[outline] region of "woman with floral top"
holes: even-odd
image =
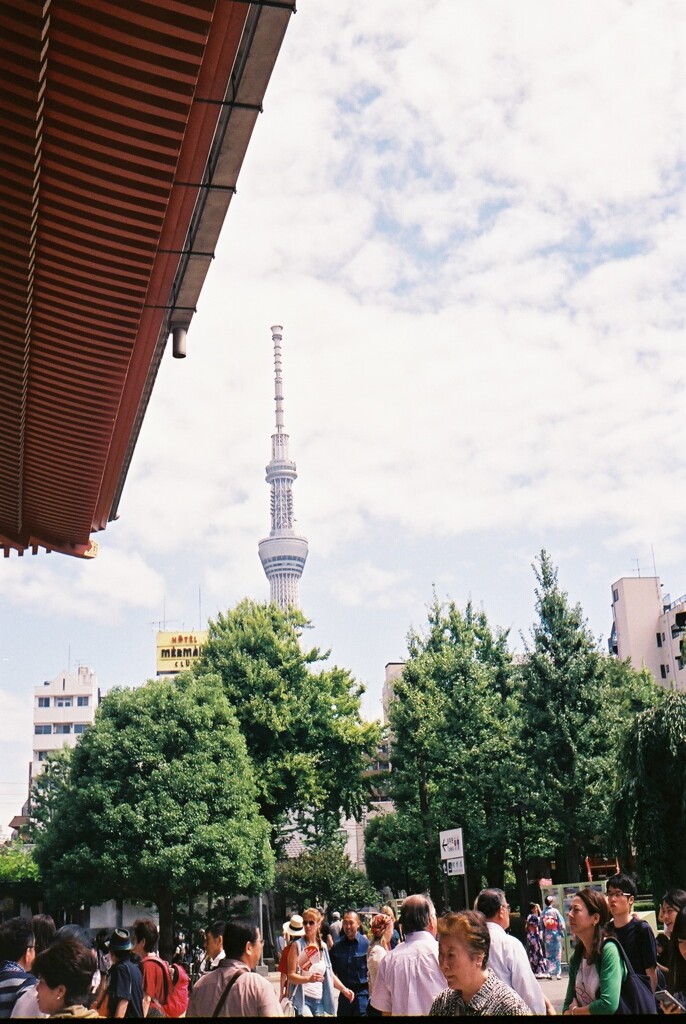
[[[449,987],[434,1000],[429,1014],[433,1016],[453,1016],[457,1015],[488,1016],[532,1015],[532,1011],[514,991],[498,979],[487,966],[488,956],[490,949],[490,935],[484,915],[477,911],[463,911],[448,914],[438,920],[439,964]]]

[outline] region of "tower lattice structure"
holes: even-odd
[[[289,438],[284,428],[282,363],[282,325],[271,326],[274,353],[276,428],[271,438],[271,459],[266,468],[266,480],[270,487],[271,530],[268,537],[259,542],[258,549],[263,568],[270,583],[270,600],[284,609],[290,607],[299,608],[299,584],[308,554],[308,543],[306,538],[295,533],[294,527],[292,484],[297,477],[295,462],[289,458]]]

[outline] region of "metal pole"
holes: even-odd
[[[526,917],[526,908],[528,893],[528,885],[524,830],[522,817],[523,805],[522,801],[518,801],[516,805],[518,828],[518,838],[520,854],[520,882],[519,886],[520,896],[520,911],[523,921]]]
[[[262,895],[261,892],[258,896],[258,915],[260,934],[264,939],[263,928],[263,906]],[[264,966],[264,960],[263,956],[264,948],[264,943],[262,943],[260,957],[260,966]]]

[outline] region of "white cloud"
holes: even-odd
[[[353,5],[327,0],[303,0],[287,32],[211,272],[189,334],[189,359],[163,361],[121,503],[119,523],[110,525],[95,563],[9,559],[0,578],[0,592],[18,609],[97,621],[179,602],[184,589],[202,587],[207,610],[269,592],[257,556],[257,541],[269,531],[268,490],[264,478],[273,414],[270,324],[283,323],[286,419],[300,476],[294,488],[298,526],[311,540],[308,573],[327,572],[316,585],[317,598],[345,609],[382,608],[387,621],[424,601],[431,581],[444,572],[477,596],[488,553],[476,551],[468,566],[445,566],[444,547],[486,531],[498,543],[508,584],[549,536],[566,531],[564,551],[574,565],[595,545],[594,565],[610,547],[611,571],[655,541],[663,572],[686,556],[679,512],[686,498],[683,425],[686,223],[685,185],[686,11],[674,0],[526,0],[429,0],[420,6],[385,0]],[[405,567],[410,542],[419,567]],[[503,614],[514,622],[518,594]]]
[[[400,606],[414,603],[416,596],[412,594],[408,572],[401,570],[390,570],[384,569],[368,560],[364,560],[347,566],[343,572],[336,575],[335,582],[336,597],[345,606],[355,606],[376,609],[396,608]]]
[[[103,622],[116,621],[127,608],[149,609],[161,606],[164,589],[163,578],[159,571],[148,565],[140,553],[121,552],[111,545],[108,537],[95,560],[78,561],[54,555],[20,559],[10,559],[5,563],[0,580],[0,596],[18,607],[57,619],[82,618]],[[114,534],[117,526],[110,526]]]

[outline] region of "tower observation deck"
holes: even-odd
[[[288,437],[284,429],[282,364],[282,326],[276,325],[271,327],[274,352],[276,428],[272,437],[271,460],[266,467],[266,480],[271,490],[271,529],[268,537],[260,541],[258,547],[260,560],[270,584],[270,600],[285,610],[289,607],[299,608],[299,584],[308,554],[308,541],[294,532],[292,483],[297,478],[296,465],[289,457]]]

